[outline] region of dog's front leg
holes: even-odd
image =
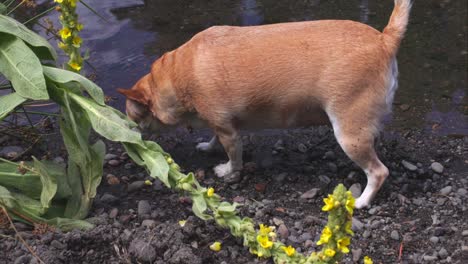
[[[228,156],[229,160],[227,163],[221,164],[215,167],[214,170],[218,177],[239,178],[241,169],[243,165],[242,156],[242,141],[239,134],[236,130],[223,128],[225,129],[216,129],[216,133],[220,142],[223,146]],[[228,181],[232,180],[226,179]]]

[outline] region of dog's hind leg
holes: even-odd
[[[375,196],[389,174],[387,167],[379,160],[374,148],[374,140],[378,130],[375,124],[379,123],[377,119],[368,119],[365,117],[372,117],[372,114],[367,116],[364,112],[358,117],[349,113],[354,111],[348,111],[344,115],[338,116],[328,113],[333,127],[335,136],[338,142],[348,157],[356,163],[367,175],[367,184],[362,194],[356,201],[355,208],[363,208],[369,206],[371,201]]]
[[[220,142],[223,146],[229,158],[228,162],[217,166],[213,169],[218,177],[233,176],[229,174],[239,173],[243,166],[242,151],[243,148],[241,139],[238,131],[233,128],[229,127],[224,127],[215,129],[216,134]]]

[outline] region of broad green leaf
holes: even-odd
[[[47,224],[55,226],[61,230],[65,232],[75,230],[73,229],[87,230],[91,229],[95,226],[94,225],[86,221],[82,220],[71,219],[63,218],[55,218],[47,220],[46,221]]]
[[[39,173],[42,186],[41,196],[40,198],[41,204],[43,208],[48,209],[52,200],[55,195],[57,191],[57,182],[55,178],[50,175],[46,167],[39,161],[34,157],[33,156],[34,164],[34,169]]]
[[[234,213],[236,211],[236,207],[239,205],[236,203],[231,204],[227,202],[223,202],[218,206],[217,210],[221,213]]]
[[[212,216],[209,215],[204,213],[206,211],[207,207],[206,201],[205,201],[204,197],[200,194],[193,194],[192,197],[192,203],[193,201],[192,207],[192,211],[193,211],[195,215],[204,220],[212,219]]]
[[[16,93],[14,92],[0,97],[0,121],[5,118],[8,114],[21,104],[27,100]]]
[[[49,59],[56,60],[57,56],[55,49],[50,45],[48,41],[39,35],[29,29],[17,21],[12,18],[0,14],[0,32],[10,34],[17,37],[21,39],[33,47],[35,52],[40,58],[45,59]],[[0,42],[4,41],[2,36],[1,40]]]
[[[34,199],[39,199],[41,195],[42,187],[40,177],[37,173],[33,173],[28,171],[24,174],[20,173],[18,170],[18,165],[1,162],[0,165],[0,185],[4,186],[8,188],[13,188]]]
[[[0,72],[4,74],[7,79],[11,81],[16,92],[22,97],[36,100],[47,99],[49,98],[41,64],[39,60],[27,45],[20,39],[13,36],[0,33]]]
[[[105,105],[104,98],[103,90],[91,81],[79,74],[70,71],[47,66],[43,66],[43,70],[45,75],[51,80],[57,83],[66,84],[71,82],[75,82],[80,84],[80,88],[88,93],[97,103],[101,105]]]

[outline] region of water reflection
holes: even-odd
[[[105,23],[81,6],[79,12],[86,26],[83,32],[85,43],[91,51],[91,62],[97,68],[98,82],[106,91],[107,95],[116,96],[115,89],[119,87],[129,87],[142,75],[147,72],[152,61],[167,51],[176,48],[198,32],[213,25],[251,25],[293,21],[324,19],[349,19],[364,22],[382,31],[388,20],[394,1],[382,0],[371,1],[365,0],[331,0],[327,1],[313,0],[283,1],[271,0],[212,1],[202,0],[95,0],[88,2],[100,13],[108,17],[111,23]],[[410,21],[408,32],[398,56],[400,72],[400,87],[396,95],[394,119],[392,123],[393,128],[416,127],[438,133],[446,133],[468,134],[466,109],[466,82],[467,78],[466,65],[467,10],[464,1],[445,1],[431,0],[415,2]],[[123,109],[123,98],[119,98],[113,105]]]

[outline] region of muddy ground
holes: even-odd
[[[400,133],[387,132],[378,143],[378,154],[392,172],[370,208],[356,211],[353,228],[356,234],[352,241],[352,251],[342,263],[361,263],[365,255],[371,256],[375,263],[466,263],[468,256],[468,137],[445,137],[422,135],[417,130]],[[76,231],[65,233],[55,231],[35,236],[30,227],[17,223],[19,232],[45,263],[166,263],[173,264],[224,263],[273,263],[255,257],[225,230],[217,228],[213,221],[205,222],[197,219],[191,212],[190,200],[166,188],[156,180],[151,187],[143,184],[149,178],[146,172],[132,163],[119,145],[107,142],[108,152],[103,179],[90,218],[97,227],[87,232]],[[296,247],[298,251],[308,253],[317,249],[315,245],[326,219],[326,214],[321,212],[322,198],[338,184],[343,183],[358,193],[366,182],[365,175],[345,155],[336,142],[330,129],[322,127],[318,128],[283,131],[269,131],[258,134],[246,134],[243,138],[246,165],[239,183],[227,183],[213,174],[212,167],[227,158],[221,149],[213,153],[200,153],[195,150],[195,142],[209,139],[209,132],[203,131],[189,134],[182,130],[156,139],[186,171],[195,171],[203,186],[213,186],[226,200],[241,203],[240,215],[251,217],[257,222],[277,226],[281,240]],[[18,240],[12,230],[2,229],[0,233],[0,263],[38,263]],[[61,148],[56,135],[50,135],[31,152],[45,155],[59,162],[66,158],[63,150],[44,152],[54,145]],[[9,135],[0,146],[21,146],[22,141]],[[216,254],[207,247],[215,241],[222,241],[223,249]],[[187,220],[187,224],[181,228],[178,220]]]

